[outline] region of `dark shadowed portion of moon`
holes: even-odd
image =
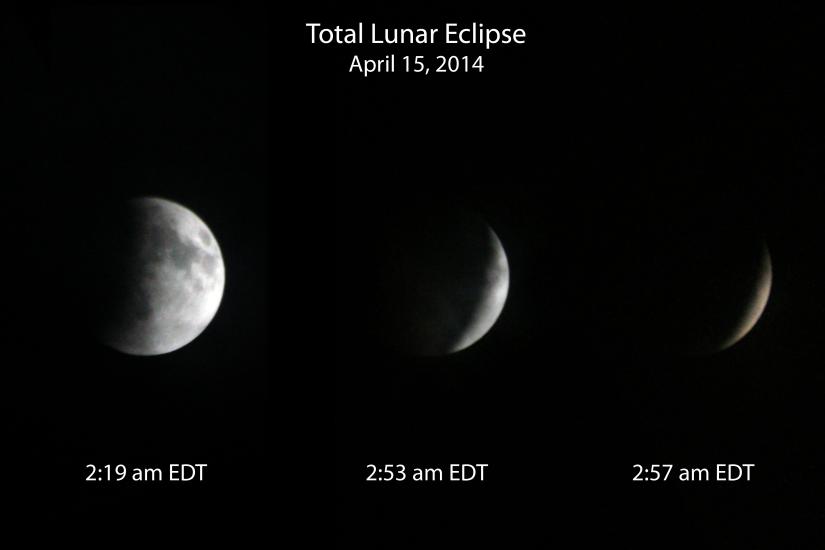
[[[96,297],[94,323],[103,342],[115,349],[132,355],[156,355],[171,352],[189,343],[203,331],[215,315],[222,297],[224,284],[224,264],[218,244],[208,227],[193,212],[174,202],[158,198],[139,198],[109,212],[102,221],[96,247],[95,293]]]
[[[501,242],[490,226],[479,216],[457,208],[440,208],[428,206],[401,211],[384,229],[383,266],[379,274],[379,315],[383,333],[393,347],[411,354],[429,356],[453,353],[469,347],[483,337],[495,323],[504,306],[509,286],[509,266]]]

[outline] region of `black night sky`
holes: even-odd
[[[268,22],[262,10],[209,6],[47,6],[2,8],[3,128],[10,163],[3,176],[5,264],[3,401],[2,408],[4,491],[15,513],[5,519],[86,518],[101,526],[103,517],[194,519],[252,517],[254,502],[263,497],[268,444],[269,288]],[[88,287],[102,267],[85,253],[97,235],[91,231],[102,212],[117,211],[127,198],[161,196],[185,205],[205,221],[219,242],[227,271],[223,300],[213,322],[192,343],[171,354],[152,357],[126,356],[100,344],[89,329],[88,316],[96,289]],[[168,468],[169,463],[208,463],[205,482],[144,484],[88,482],[86,464]]]
[[[810,547],[825,527],[825,440],[822,433],[825,386],[825,233],[824,226],[825,80],[818,44],[825,17],[789,8],[758,11],[554,9],[505,13],[442,7],[424,1],[414,9],[314,7],[287,19],[279,10],[224,5],[8,6],[2,8],[2,128],[5,146],[0,223],[4,253],[2,424],[5,520],[115,516],[196,519],[202,526],[256,523],[280,541],[279,508],[286,506],[347,548],[676,547]],[[100,267],[86,254],[99,214],[141,195],[163,196],[187,206],[207,223],[220,244],[226,266],[226,288],[218,314],[199,338],[176,352],[152,358],[127,356],[100,345],[87,328],[92,281]],[[511,286],[503,312],[489,334],[463,352],[441,357],[414,357],[385,346],[386,267],[395,255],[392,229],[399,220],[415,220],[422,207],[477,212],[494,228],[508,256]],[[701,318],[692,308],[710,294],[728,298],[754,258],[748,252],[762,238],[770,250],[774,278],[767,307],[753,330],[734,347],[713,355],[677,354],[680,333]],[[311,46],[304,23],[348,26],[360,21],[388,26],[442,26],[447,22],[527,29],[527,45],[497,47]],[[347,74],[352,55],[484,55],[483,74]],[[86,482],[86,463],[165,467],[172,462],[209,463],[207,482],[189,485]],[[484,483],[418,483],[366,482],[368,464],[443,467],[451,463],[489,463]],[[751,482],[633,482],[633,464],[712,468],[718,463],[755,463]],[[299,507],[284,487],[271,491],[271,476],[294,481],[313,504]],[[290,412],[271,422],[269,384],[276,381]],[[277,443],[280,455],[306,462],[295,469],[277,466],[268,449]],[[714,324],[742,305],[719,299]],[[273,283],[276,270],[297,276],[296,287]],[[305,392],[285,380],[292,372],[309,377]],[[307,482],[318,481],[332,496],[318,496]],[[710,275],[716,265],[726,274],[719,286]],[[286,439],[289,428],[301,434],[301,444]]]
[[[525,548],[573,537],[575,548],[606,543],[670,548],[691,540],[703,547],[752,548],[769,540],[811,542],[822,530],[825,511],[822,425],[825,390],[823,331],[825,256],[821,194],[825,80],[815,44],[823,18],[786,10],[735,12],[633,12],[620,9],[491,15],[445,8],[413,13],[379,10],[339,13],[317,11],[306,20],[345,26],[361,21],[400,26],[442,26],[446,21],[527,28],[528,44],[490,50],[435,47],[306,46],[308,62],[326,75],[324,98],[334,102],[337,197],[338,335],[336,425],[338,535],[387,549],[476,544]],[[393,252],[385,237],[395,217],[424,203],[437,208],[456,203],[482,214],[501,238],[511,267],[510,295],[496,326],[473,347],[439,359],[407,357],[381,344],[380,266]],[[743,251],[764,237],[772,258],[773,285],[766,310],[753,330],[733,348],[710,356],[681,355],[666,343],[700,292],[723,292],[707,282],[704,268],[720,265],[727,276],[749,261]],[[428,76],[347,74],[352,55],[377,56],[485,54],[484,73]],[[454,462],[489,463],[489,480],[481,484],[367,482],[367,464],[445,465]],[[712,468],[717,463],[756,463],[752,482],[633,482],[633,464]],[[721,299],[708,326],[731,313]]]

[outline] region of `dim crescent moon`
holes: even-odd
[[[389,346],[410,355],[435,357],[453,354],[472,346],[489,332],[502,313],[509,290],[509,263],[502,244],[495,232],[481,217],[461,209],[427,207],[402,213],[386,225],[382,250],[386,250],[379,280],[379,326]]]
[[[502,312],[509,290],[509,264],[503,247],[499,239],[493,230],[487,227],[492,254],[482,276],[484,291],[480,294],[474,314],[471,321],[450,350],[450,354],[467,348],[482,338],[493,326]]]
[[[740,320],[732,334],[720,347],[720,351],[729,348],[738,342],[750,332],[759,320],[768,302],[772,284],[772,267],[770,254],[767,246],[763,243],[758,275],[754,283],[752,297],[742,314]]]

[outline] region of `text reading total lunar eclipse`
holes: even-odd
[[[526,30],[522,28],[507,28],[485,27],[483,23],[473,23],[469,26],[462,26],[456,23],[446,23],[442,34],[440,28],[383,28],[373,23],[368,26],[365,34],[365,24],[360,22],[354,27],[325,27],[318,23],[307,23],[310,33],[310,43],[333,44],[432,44],[438,43],[443,35],[443,44],[483,45],[487,49],[494,45],[513,44],[524,44],[526,40]]]

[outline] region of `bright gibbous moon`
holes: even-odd
[[[223,258],[216,239],[204,222],[190,210],[174,202],[159,198],[140,198],[130,201],[123,229],[125,235],[123,251],[115,251],[117,259],[111,268],[113,285],[105,322],[101,327],[101,337],[106,344],[126,354],[149,356],[168,353],[187,345],[203,331],[215,316],[223,295],[225,276]]]

